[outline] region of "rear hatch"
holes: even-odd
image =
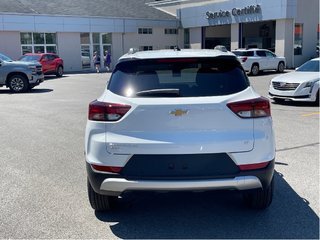
[[[189,59],[137,60],[118,64],[116,69],[110,81],[104,102],[123,104],[130,106],[130,110],[118,121],[106,123],[106,140],[108,152],[115,154],[183,154],[240,152],[252,150],[254,143],[252,118],[242,119],[231,111],[227,106],[227,102],[241,100],[252,97],[252,92],[247,78],[235,57],[231,59]]]

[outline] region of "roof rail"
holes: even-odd
[[[128,54],[133,54],[139,51],[139,49],[137,48],[130,48],[128,52]]]
[[[219,50],[223,52],[228,52],[228,51],[225,46],[221,45],[218,45],[214,47],[214,50]]]

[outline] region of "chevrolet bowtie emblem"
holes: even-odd
[[[170,114],[177,116],[181,116],[187,114],[188,112],[188,110],[184,110],[178,109],[174,111],[169,112],[171,113]]]

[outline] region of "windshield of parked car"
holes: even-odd
[[[312,60],[310,61],[309,61],[300,66],[296,71],[299,72],[319,72],[319,63],[320,61],[318,60]]]
[[[37,61],[41,58],[40,57],[39,55],[24,55],[20,57],[19,61],[26,61],[28,62]]]
[[[12,59],[2,54],[0,54],[0,59],[4,61],[10,61],[8,62],[13,61]]]
[[[182,58],[176,59],[165,59],[137,60],[122,62],[118,64],[109,82],[108,89],[112,92],[119,95],[129,97],[186,97],[209,96],[219,96],[231,94],[239,92],[245,89],[249,86],[249,81],[245,73],[241,67],[239,61],[234,58],[230,59],[218,58],[190,58],[186,59]]]

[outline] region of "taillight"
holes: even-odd
[[[271,116],[271,113],[269,100],[263,97],[259,98],[236,102],[228,103],[227,106],[236,114],[240,117],[243,118],[253,118],[266,117]]]
[[[249,57],[242,57],[242,62],[246,62],[248,58]]]
[[[122,167],[107,166],[103,166],[92,164],[91,165],[94,170],[105,172],[119,173],[122,169]]]
[[[123,104],[110,103],[100,102],[96,100],[92,102],[91,102],[89,106],[89,110],[88,117],[89,120],[98,121],[117,121],[119,120],[130,110],[131,106]]]
[[[268,166],[269,162],[263,162],[261,163],[250,164],[238,165],[238,167],[239,167],[241,171],[249,170],[260,169],[264,168]]]

